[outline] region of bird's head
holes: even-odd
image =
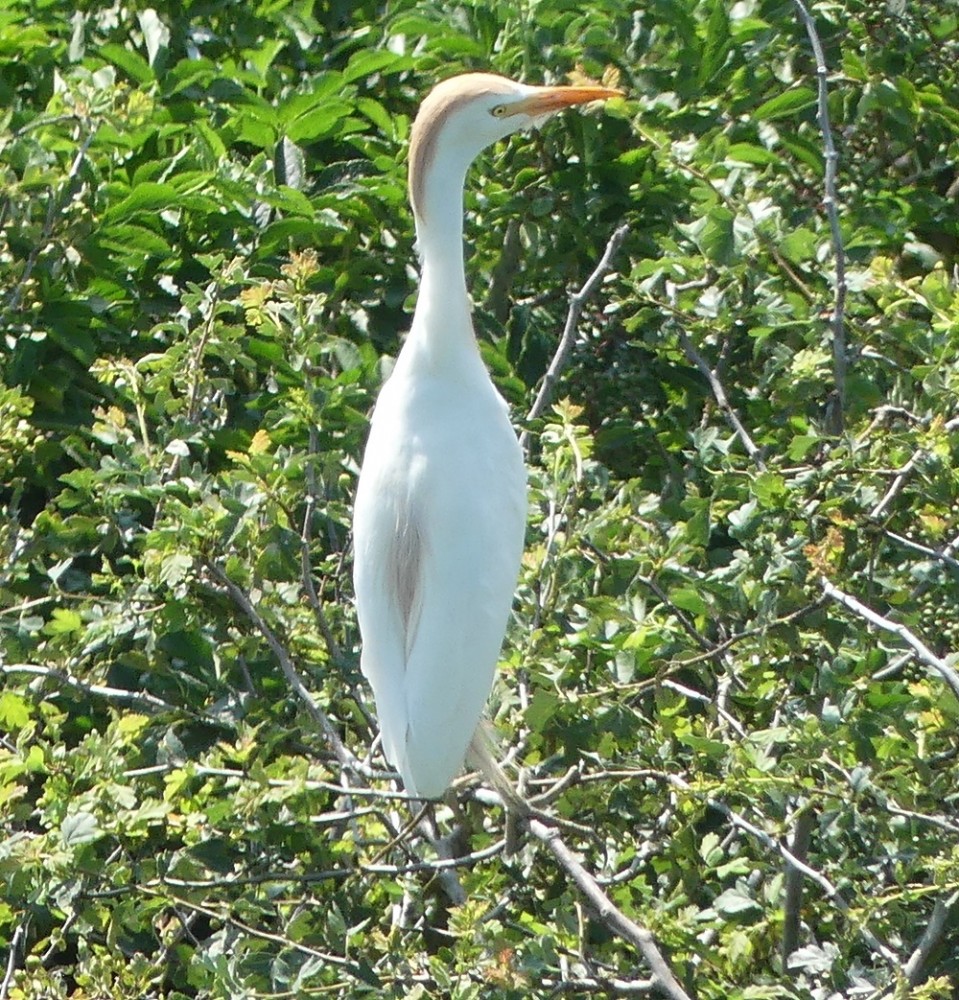
[[[470,162],[486,147],[515,131],[539,124],[554,113],[571,106],[619,96],[620,91],[598,86],[529,86],[493,74],[469,73],[450,78],[435,86],[422,103],[413,126],[410,147],[409,180],[410,196],[414,211],[421,219],[425,217],[426,187],[435,168],[459,174],[459,183]]]

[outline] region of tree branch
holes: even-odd
[[[910,646],[917,658],[940,674],[943,679],[953,692],[959,700],[959,673],[942,659],[934,654],[918,637],[902,624],[883,617],[853,597],[833,586],[826,578],[821,578],[821,585],[827,596],[841,604],[875,626],[897,636]]]
[[[788,969],[788,957],[798,948],[803,894],[803,876],[799,869],[787,863],[785,867],[784,888],[782,947],[782,955],[783,967]],[[797,816],[790,844],[790,852],[801,861],[806,861],[811,834],[816,822],[816,814],[808,804],[800,810]]]
[[[833,361],[836,401],[835,409],[832,415],[834,433],[842,433],[845,411],[847,355],[845,329],[845,304],[847,291],[845,251],[839,221],[837,182],[838,153],[835,146],[830,121],[828,103],[828,72],[823,47],[813,19],[803,0],[793,0],[803,22],[815,56],[817,84],[817,116],[823,138],[825,169],[823,201],[829,221],[835,269],[835,295],[832,313],[832,333]]]
[[[765,471],[766,467],[759,450],[746,430],[734,408],[730,404],[722,383],[693,344],[683,327],[677,326],[681,344],[688,358],[696,366],[706,379],[717,403],[734,432],[738,436],[749,456],[760,471]]]
[[[227,574],[220,566],[208,561],[207,566],[210,573],[227,591],[235,603],[246,615],[263,636],[277,660],[290,686],[306,707],[311,717],[319,727],[341,765],[353,774],[366,775],[366,768],[344,745],[326,713],[321,709],[303,683],[286,649],[257,610],[248,596]]]
[[[953,908],[959,900],[959,892],[954,892],[947,900],[937,899],[934,905],[932,916],[923,933],[917,946],[904,967],[903,972],[910,986],[916,986],[922,981],[924,968],[929,958],[942,939],[949,918]]]
[[[26,917],[23,922],[17,926],[10,941],[8,956],[3,980],[0,984],[0,1000],[6,1000],[16,972],[18,952],[22,941],[26,934]]]
[[[551,400],[557,382],[568,361],[574,344],[579,320],[586,302],[612,266],[613,259],[629,232],[629,226],[624,224],[614,231],[597,266],[578,292],[572,294],[565,324],[557,349],[545,375],[534,403],[526,417],[527,424],[540,417]],[[520,444],[524,449],[527,445],[530,431],[524,430],[520,436]]]
[[[562,839],[558,831],[535,819],[530,819],[529,826],[531,833],[547,846],[587,900],[602,923],[613,933],[638,949],[649,966],[653,976],[653,983],[660,992],[673,1000],[691,1000],[673,973],[650,932],[630,919],[615,906],[596,881]]]
[[[94,684],[81,680],[65,670],[36,664],[0,664],[0,672],[6,675],[25,674],[52,680],[62,685],[71,687],[90,695],[121,703],[134,704],[157,711],[181,712],[188,711],[143,691],[133,691],[102,685]]]

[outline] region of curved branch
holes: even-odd
[[[527,424],[541,416],[551,399],[560,376],[567,363],[574,344],[579,320],[586,302],[611,268],[613,259],[629,232],[629,226],[624,224],[615,230],[608,242],[602,257],[593,272],[579,290],[570,296],[570,303],[564,328],[559,344],[541,385],[534,403],[526,417]],[[530,437],[527,429],[520,436],[520,445],[525,448]]]

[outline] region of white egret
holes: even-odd
[[[460,770],[489,695],[516,584],[523,547],[526,512],[526,474],[522,455],[505,403],[491,382],[475,341],[465,277],[463,246],[463,189],[468,166],[485,147],[568,106],[610,98],[619,92],[601,87],[535,87],[488,74],[470,73],[440,82],[423,101],[412,129],[409,159],[409,189],[423,271],[411,329],[376,403],[356,496],[354,516],[354,580],[362,647],[361,668],[373,687],[385,755],[401,774],[407,791],[420,798],[439,798]]]

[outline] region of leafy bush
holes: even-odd
[[[953,996],[959,982],[959,681],[959,461],[959,221],[959,15],[948,3],[821,3],[812,11],[825,51],[847,299],[837,320],[837,251],[827,212],[817,66],[797,4],[782,0],[490,3],[83,5],[75,12],[12,0],[0,15],[2,119],[0,490],[0,740],[2,997],[539,996],[658,991],[707,997]],[[430,822],[415,823],[372,747],[376,729],[359,665],[349,580],[351,503],[369,410],[409,320],[416,271],[403,154],[417,100],[438,77],[474,67],[536,80],[616,74],[627,96],[599,114],[574,114],[486,154],[471,174],[467,226],[478,335],[486,361],[529,436],[531,508],[525,564],[491,712],[540,819],[519,834],[470,778]],[[580,318],[574,353],[552,406],[523,425],[571,304],[619,224],[630,230]],[[678,982],[669,984],[617,922],[616,910],[650,931]],[[573,852],[615,909],[598,915],[579,895]]]

